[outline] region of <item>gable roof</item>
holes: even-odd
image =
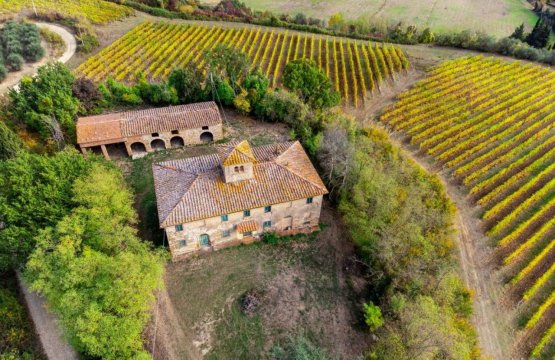
[[[153,165],[154,182],[160,226],[166,227],[202,219],[295,200],[327,194],[326,188],[299,142],[278,143],[251,148],[255,161],[253,167],[254,178],[232,183],[225,183],[222,174],[220,153],[163,162]]]
[[[167,132],[173,130],[191,129],[221,124],[222,120],[217,106],[214,101],[199,103],[131,111],[84,117],[79,118],[77,122],[77,143],[81,145],[96,143],[109,143],[125,141],[128,136],[137,136],[149,134],[156,132]]]

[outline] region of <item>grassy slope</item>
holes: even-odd
[[[333,14],[341,12],[348,18],[353,19],[374,17],[373,21],[397,22],[402,21],[407,24],[413,24],[422,28],[428,24],[436,31],[457,30],[465,29],[480,30],[499,36],[508,36],[513,29],[523,22],[529,26],[533,26],[536,17],[529,9],[524,0],[492,0],[485,2],[469,0],[455,0],[448,3],[444,3],[431,0],[410,1],[404,0],[372,0],[368,1],[354,0],[331,0],[325,1],[303,0],[296,1],[256,0],[244,0],[246,4],[256,10],[268,10],[283,13],[295,14],[299,12],[319,18],[327,19]],[[213,3],[217,0],[210,0],[205,3]]]

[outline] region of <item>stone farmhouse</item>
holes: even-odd
[[[287,142],[255,147],[251,147],[247,141],[238,143],[216,146],[216,153],[153,164],[154,181],[160,226],[165,230],[173,260],[204,249],[215,250],[229,246],[258,240],[264,232],[271,231],[279,235],[287,235],[312,232],[318,229],[323,197],[328,191],[299,142]]]
[[[140,157],[151,151],[182,147],[186,145],[205,143],[223,139],[222,120],[216,102],[208,102],[114,113],[79,118],[77,122],[77,141],[83,154],[89,151],[103,155],[108,159],[113,156],[122,156]]]

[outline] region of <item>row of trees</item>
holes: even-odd
[[[2,45],[0,55],[0,81],[6,77],[7,69],[11,71],[17,71],[21,69],[25,61],[35,62],[39,60],[44,56],[45,52],[40,43],[40,34],[36,25],[24,22],[7,21],[0,32],[0,41]]]
[[[519,40],[526,43],[535,48],[540,49],[550,47],[550,51],[553,46],[549,46],[549,41],[551,33],[552,26],[542,17],[540,17],[537,22],[532,31],[528,34],[525,33],[525,28],[523,24],[516,28],[509,38]]]

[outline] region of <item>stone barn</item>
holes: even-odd
[[[319,228],[319,220],[323,197],[328,192],[299,141],[252,147],[245,141],[229,145],[218,145],[215,153],[206,155],[152,164],[160,227],[165,230],[173,260],[204,249],[215,250],[229,246],[258,240],[264,232],[274,232],[279,235],[313,232]]]
[[[102,154],[108,159],[115,156],[130,156],[134,158],[141,157],[148,152],[196,144],[209,143],[223,138],[222,121],[216,102],[207,102],[183,105],[113,113],[79,118],[77,122],[77,142],[82,152],[91,151],[95,153]]]

